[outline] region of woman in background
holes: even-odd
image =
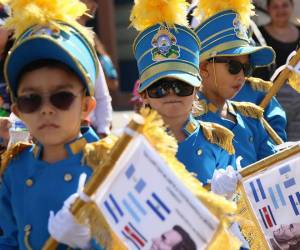
[[[275,68],[277,68],[286,63],[287,58],[291,52],[299,48],[300,42],[300,27],[291,22],[291,18],[294,6],[294,0],[267,0],[267,9],[270,16],[270,22],[265,25],[260,27],[260,30],[268,46],[270,46],[276,51],[276,63],[273,68],[273,70],[269,68],[263,68],[256,71],[255,76],[268,80],[270,79]],[[300,132],[297,128],[300,124],[300,115],[294,111],[300,108],[299,95],[289,85],[285,84],[279,92],[277,98],[283,107],[287,114],[287,122],[288,120],[287,128],[288,140],[291,141],[300,140]]]

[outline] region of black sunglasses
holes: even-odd
[[[211,58],[208,60],[209,62],[222,63],[227,63],[228,65],[228,72],[233,75],[235,75],[239,74],[242,69],[245,77],[248,77],[252,75],[253,71],[253,67],[252,65],[248,63],[244,63],[244,64],[236,60],[219,57],[214,57],[216,58]]]
[[[161,98],[166,96],[170,93],[170,89],[172,89],[175,94],[180,97],[189,96],[193,94],[194,90],[195,87],[188,84],[182,81],[175,79],[170,80],[168,79],[161,79],[159,80],[149,87],[147,89],[148,96],[151,98]]]
[[[48,95],[42,95],[35,93],[24,95],[17,97],[16,104],[20,112],[25,113],[32,113],[38,110],[42,105],[45,97],[49,98],[51,104],[55,107],[61,110],[68,110],[71,105],[77,96],[72,93],[73,92],[65,91],[61,91]]]

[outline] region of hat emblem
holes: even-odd
[[[249,36],[248,35],[246,27],[242,25],[239,19],[239,18],[238,14],[235,19],[233,21],[234,30],[236,34],[237,37],[248,42],[250,42]]]
[[[172,34],[165,28],[161,28],[153,38],[152,41],[152,47],[153,45],[152,54],[152,60],[155,61],[161,61],[171,59],[175,59],[179,57],[180,55],[180,49],[178,45],[177,47],[177,41],[176,37]]]

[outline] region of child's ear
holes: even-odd
[[[148,96],[146,92],[147,91],[143,91],[143,92],[139,94],[142,99],[144,104],[148,104]]]
[[[21,115],[20,111],[19,111],[17,106],[16,103],[13,103],[11,106],[11,110],[16,116],[20,118],[20,113]]]
[[[201,77],[203,78],[207,78],[209,76],[208,65],[207,61],[205,61],[201,63],[199,68]]]
[[[85,118],[95,109],[96,105],[96,101],[94,97],[89,96],[85,96],[83,99],[82,112],[82,116],[83,120]]]

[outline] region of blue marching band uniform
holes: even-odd
[[[244,86],[232,100],[240,102],[250,102],[259,105],[266,95],[268,91],[272,86],[272,82],[268,82],[258,79],[251,79],[247,80]],[[287,121],[286,114],[282,107],[276,98],[277,97],[272,97],[270,102],[264,110],[264,117],[270,125],[276,132],[285,143],[287,140],[287,136],[286,131]]]
[[[83,149],[87,143],[91,143],[100,140],[95,132],[90,128],[82,128],[82,136],[72,142],[65,145],[68,154],[68,158],[57,163],[51,164],[45,162],[40,159],[40,154],[42,150],[42,145],[18,145],[20,152],[11,160],[9,165],[3,175],[0,192],[0,225],[4,231],[4,235],[0,237],[0,248],[4,250],[9,249],[20,249],[24,250],[33,249],[41,249],[49,237],[47,230],[49,211],[57,212],[68,197],[76,191],[80,175],[85,172],[89,178],[92,174],[92,168],[82,163],[83,153]],[[68,249],[67,246],[60,245],[57,249]],[[100,249],[94,241],[93,249]]]
[[[100,140],[90,128],[82,129],[82,136],[65,145],[68,155],[67,159],[51,166],[40,159],[41,145],[31,145],[19,144],[3,155],[9,160],[1,167],[0,204],[0,227],[4,231],[0,237],[0,249],[6,250],[17,249],[41,249],[48,237],[47,224],[50,210],[58,211],[66,198],[76,191],[79,175],[84,172],[90,177],[93,171],[90,166],[82,165],[83,149],[86,144]],[[191,114],[182,129],[187,137],[179,145],[177,157],[191,172],[196,173],[198,178],[203,184],[207,184],[212,177],[215,169],[224,169],[230,165],[236,169],[236,156],[243,156],[241,164],[244,167],[276,152],[274,145],[260,120],[264,116],[281,137],[286,140],[285,128],[286,124],[285,114],[277,100],[273,98],[264,113],[258,106],[245,102],[251,102],[257,104],[263,99],[266,90],[256,89],[250,83],[246,83],[244,87],[234,99],[226,102],[231,115],[235,117],[236,123],[222,118],[218,109],[200,91],[198,94],[200,110]],[[251,47],[247,39],[241,36],[241,31],[234,21],[237,15],[234,11],[228,10],[214,16],[193,30],[179,25],[173,28],[165,29],[164,25],[155,25],[140,33],[134,43],[134,51],[140,75],[139,93],[143,91],[156,81],[165,77],[173,77],[196,87],[200,87],[201,81],[199,74],[199,60],[217,56],[226,56],[242,54],[251,54],[250,62],[256,65],[267,65],[273,61],[274,55],[271,50]],[[67,27],[73,31],[67,34],[63,32],[40,32],[34,27],[28,30],[19,38],[8,59],[7,72],[11,91],[15,94],[18,74],[26,64],[37,59],[50,58],[64,62],[75,71],[84,82],[89,83],[88,89],[92,92],[97,73],[97,62],[93,51],[77,30]],[[161,57],[157,43],[161,38],[167,39],[172,45],[169,56],[164,59],[154,60],[155,56]],[[44,44],[49,43],[49,50],[45,50]],[[61,244],[59,249],[68,249]],[[95,244],[93,249],[100,247]]]

